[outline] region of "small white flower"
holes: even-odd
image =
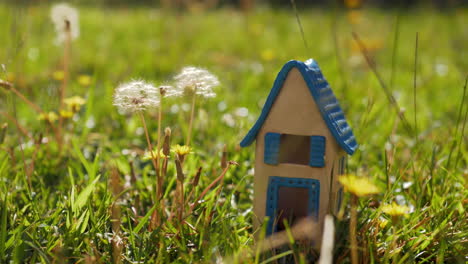
[[[160,99],[159,92],[154,86],[150,84],[140,80],[136,80],[128,83],[122,84],[117,87],[114,96],[114,105],[118,107],[120,111],[124,112],[128,112],[132,113],[138,111],[143,111],[150,108],[154,108],[158,107],[160,103]]]
[[[56,41],[58,44],[62,43],[66,40],[67,36],[67,24],[68,24],[70,32],[71,39],[76,39],[79,35],[80,31],[79,30],[79,13],[77,9],[65,3],[55,4],[51,9],[51,13],[50,14],[52,22],[54,23],[57,34],[57,37]]]
[[[175,76],[176,86],[179,91],[184,93],[200,95],[204,97],[213,97],[217,95],[213,92],[213,88],[219,85],[219,81],[217,77],[205,69],[190,66],[188,67],[184,67],[179,74]]]

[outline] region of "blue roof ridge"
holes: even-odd
[[[358,145],[350,127],[346,121],[344,114],[335,96],[328,83],[324,77],[318,64],[314,59],[310,59],[304,62],[293,60],[286,63],[278,74],[260,115],[254,126],[249,131],[240,144],[242,148],[248,146],[255,140],[258,133],[266,119],[276,99],[290,70],[295,67],[299,70],[309,89],[318,107],[322,117],[330,131],[342,149],[351,155],[356,151]]]

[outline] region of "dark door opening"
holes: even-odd
[[[278,231],[285,230],[284,220],[286,220],[289,226],[293,225],[300,219],[308,216],[308,208],[309,192],[307,188],[295,187],[278,187],[278,196],[276,216],[276,230]]]
[[[291,226],[303,217],[312,217],[318,220],[320,189],[320,181],[316,179],[283,177],[275,176],[270,176],[269,181],[267,195],[266,210],[266,214],[269,218],[267,229],[267,236],[286,228],[285,227],[283,220],[287,220],[289,226]]]

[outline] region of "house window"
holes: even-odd
[[[288,163],[305,165],[309,164],[309,151],[308,147],[310,144],[310,136],[291,135],[287,134],[282,134],[281,139],[279,159],[279,163]]]
[[[283,163],[306,165],[314,167],[325,167],[325,137],[321,136],[308,136],[284,134],[270,132],[265,134],[264,163],[272,165]]]

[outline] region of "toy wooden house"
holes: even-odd
[[[325,214],[335,213],[341,201],[342,190],[338,182],[338,176],[344,173],[346,154],[352,155],[357,148],[357,142],[340,106],[328,83],[325,79],[318,65],[312,58],[304,62],[292,60],[285,64],[278,75],[263,108],[259,118],[240,144],[243,148],[249,146],[256,140],[256,153],[254,184],[254,226],[258,228],[266,216],[270,217],[267,228],[267,235],[284,229],[284,218],[291,225],[300,218],[311,217],[318,222],[321,230]]]

